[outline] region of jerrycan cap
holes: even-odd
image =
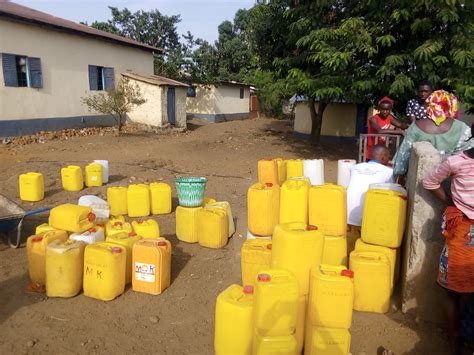
[[[43,236],[36,236],[32,238],[32,241],[35,242],[39,242],[43,240]]]
[[[342,161],[345,163],[351,163],[352,161],[347,159]]]
[[[273,187],[273,183],[265,183],[266,187]]]
[[[350,277],[348,278],[353,278],[354,276],[354,272],[352,270],[348,269],[344,270],[341,271],[341,276]]]
[[[123,223],[119,221],[115,221],[117,222],[114,222],[113,226],[114,224],[114,228],[115,227],[124,225],[123,224]]]
[[[97,230],[96,228],[91,228],[87,230],[89,231],[88,232],[94,233],[98,231]]]
[[[399,195],[399,196],[401,199],[406,201],[408,199],[407,196],[403,195]]]
[[[137,236],[137,233],[133,232],[132,232],[128,233],[129,238],[130,237],[134,237]]]
[[[87,215],[87,219],[91,222],[93,222],[96,218],[95,214],[91,212]]]
[[[313,231],[318,230],[318,227],[313,225],[308,225],[306,229],[308,231]]]
[[[140,219],[138,220],[137,221],[138,224],[143,224],[144,222],[144,220],[142,219]]]
[[[166,242],[162,240],[163,241],[159,241],[158,244],[159,247],[163,247],[167,246],[167,243]]]
[[[244,294],[249,295],[254,293],[254,287],[251,285],[246,285],[245,287],[244,285],[243,292]]]
[[[113,252],[111,253],[120,253],[122,252],[122,248],[118,247],[112,247],[111,251]]]
[[[105,228],[105,225],[102,223],[96,224],[96,226],[100,228]]]
[[[268,158],[265,158],[265,160],[270,161],[274,160],[270,157],[266,157]]]
[[[271,280],[271,276],[268,274],[258,274],[257,281],[260,282],[270,282]]]
[[[272,244],[270,243],[271,244],[267,244],[266,248],[270,250],[272,250]]]

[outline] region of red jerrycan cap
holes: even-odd
[[[268,274],[258,274],[257,279],[257,281],[262,282],[270,282],[271,280],[271,276]]]
[[[168,244],[164,241],[159,241],[158,244],[159,247],[166,247],[167,245]]]
[[[137,221],[138,224],[143,224],[144,222],[144,220],[140,219],[138,220]]]
[[[265,160],[270,161],[274,160],[270,157],[266,157],[268,158],[265,158]]]
[[[114,226],[117,227],[118,226],[122,226],[123,224],[123,223],[119,221],[115,221],[117,222],[114,222]]]
[[[97,230],[96,228],[91,228],[87,230],[89,231],[88,232],[94,233],[98,231]]]
[[[313,225],[308,225],[306,229],[308,231],[313,231],[318,230],[318,227]]]
[[[112,247],[111,251],[113,252],[111,253],[120,253],[122,252],[122,248],[118,247]]]
[[[272,244],[270,243],[271,244],[267,244],[266,248],[270,250],[272,250]]]
[[[243,289],[243,293],[249,295],[249,294],[253,294],[254,293],[254,289],[252,285],[245,285]]]
[[[87,215],[87,219],[91,222],[93,222],[96,218],[95,214],[91,212]]]
[[[137,236],[137,233],[133,232],[131,232],[127,234],[129,235],[127,236],[132,237]]]
[[[348,278],[353,278],[354,276],[354,272],[352,270],[346,269],[347,270],[342,270],[341,272],[341,276],[350,277]]]
[[[399,195],[399,196],[401,199],[406,201],[407,200],[407,196],[403,195]]]
[[[273,187],[273,183],[265,183],[266,187]]]
[[[39,242],[43,240],[43,236],[36,236],[32,238],[32,241],[35,242]]]
[[[95,225],[100,228],[105,228],[105,225],[102,223]]]

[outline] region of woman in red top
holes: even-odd
[[[379,113],[368,118],[368,134],[395,134],[404,135],[404,131],[408,126],[407,124],[400,122],[391,115],[390,113],[393,108],[394,101],[387,96],[378,101],[378,107]],[[378,137],[377,143],[375,137],[369,137],[367,143],[366,158],[371,159],[371,152],[373,145],[378,144],[386,144],[387,138],[385,137]],[[395,129],[391,129],[391,125],[395,126]]]

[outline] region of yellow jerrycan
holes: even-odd
[[[219,208],[213,208],[205,207],[198,211],[198,241],[201,246],[212,248],[222,248],[227,244],[228,238],[228,219],[226,211]]]
[[[279,223],[280,200],[280,190],[279,186],[271,183],[255,183],[248,190],[248,229],[252,234],[262,236],[269,236],[273,234],[273,228]]]
[[[252,355],[295,355],[299,354],[297,347],[297,341],[294,335],[272,336],[263,336],[258,333],[254,335],[253,348]]]
[[[217,202],[217,200],[213,198],[209,197],[204,197],[203,202],[204,207],[205,205],[210,204]]]
[[[297,324],[298,312],[299,292],[297,280],[290,271],[282,269],[267,269],[258,274],[257,278],[254,302],[254,310],[253,315],[255,331],[260,335],[265,337],[270,336],[275,336],[290,335],[294,334]]]
[[[110,214],[114,216],[123,215],[128,215],[128,205],[127,201],[128,187],[107,187],[107,200],[109,204],[110,208]]]
[[[279,184],[278,173],[278,169],[277,162],[270,158],[266,158],[268,159],[263,159],[258,161],[258,178],[259,182],[264,184],[267,183],[275,184]]]
[[[309,193],[309,223],[318,227],[322,231],[324,235],[333,236],[337,236],[346,235],[347,223],[346,191],[344,187],[329,183],[323,185],[311,186]]]
[[[287,180],[293,177],[303,177],[304,175],[304,169],[303,160],[299,159],[290,159],[285,161],[286,163],[286,178]]]
[[[317,327],[312,327],[309,331],[305,344],[305,355],[349,355],[351,340],[350,330],[344,329]]]
[[[86,246],[84,254],[83,289],[85,296],[105,301],[110,301],[123,293],[125,288],[126,258],[126,249],[119,245],[106,242],[101,242]]]
[[[86,175],[86,186],[91,187],[98,187],[102,186],[103,182],[103,176],[102,165],[98,163],[91,163],[87,165],[86,165],[85,169]]]
[[[129,233],[121,233],[115,234],[111,236],[107,236],[106,241],[112,244],[122,246],[126,251],[126,266],[125,279],[125,283],[128,284],[132,281],[132,255],[133,245],[137,242],[142,239],[140,235],[139,237],[134,231]]]
[[[92,209],[89,207],[70,204],[63,204],[51,209],[49,219],[49,225],[54,228],[70,232],[83,232],[93,227],[95,219],[95,215],[92,213]]]
[[[48,245],[46,252],[46,292],[48,297],[72,297],[78,294],[82,290],[83,277],[84,255],[85,243],[80,241],[68,240],[63,242],[58,239]]]
[[[34,283],[45,285],[46,281],[46,249],[49,244],[56,240],[63,242],[67,240],[68,236],[67,232],[60,230],[54,230],[52,231],[48,231],[28,237],[26,245],[27,249],[28,269],[30,280]]]
[[[144,239],[139,241],[133,245],[133,268],[132,287],[134,291],[155,295],[161,294],[164,290],[170,286],[171,274],[171,258],[172,248],[170,242],[162,237],[158,239]]]
[[[57,230],[57,229],[50,226],[46,223],[42,223],[44,224],[38,225],[35,229],[35,234],[39,234],[48,231]]]
[[[216,300],[215,315],[214,349],[216,355],[229,355],[234,354],[251,355],[252,351],[253,329],[252,315],[253,311],[253,287],[249,285],[244,287],[234,284],[219,294]]]
[[[397,248],[391,248],[375,245],[364,243],[360,238],[356,240],[355,247],[354,251],[360,251],[379,252],[384,254],[388,259],[390,263],[391,273],[391,288],[393,293],[393,287],[395,283],[397,274]]]
[[[128,186],[127,196],[128,212],[128,217],[144,217],[150,215],[150,206],[151,208],[150,199],[150,191],[148,186],[144,184],[132,184]]]
[[[257,276],[262,270],[269,269],[271,266],[271,260],[272,244],[271,240],[249,239],[243,243],[241,250],[241,261],[242,283],[244,285],[255,285]]]
[[[198,243],[198,214],[202,207],[189,207],[177,206],[176,211],[176,235],[179,240],[189,243]]]
[[[134,231],[138,235],[143,238],[159,238],[160,236],[160,230],[159,225],[155,220],[151,219],[144,220],[140,219],[139,220],[133,221],[131,224]]]
[[[335,266],[322,264],[319,266],[312,268],[311,273],[310,291],[308,309],[308,323],[312,326],[334,328],[349,329],[352,321],[352,314],[354,295],[354,286],[353,281],[354,273],[342,266]]]
[[[63,189],[66,191],[79,191],[83,189],[84,183],[82,171],[81,167],[74,165],[70,165],[61,169],[61,177]]]
[[[21,201],[36,202],[42,200],[44,197],[44,179],[42,173],[32,172],[27,172],[29,173],[19,175],[19,193]]]
[[[391,268],[389,260],[383,253],[375,252],[371,252],[353,251],[350,255],[350,268],[354,273],[354,302],[353,309],[359,311],[382,313],[386,313],[389,309],[390,305],[391,285]]]
[[[401,244],[405,227],[407,197],[403,194],[397,191],[377,189],[369,189],[365,196],[364,207],[361,232],[362,240],[366,243],[395,248],[398,248]]]
[[[168,184],[159,182],[150,183],[151,210],[151,214],[155,215],[158,214],[167,214],[171,213],[172,209],[172,193],[171,186]]]
[[[347,240],[344,235],[338,236],[326,236],[325,234],[324,238],[325,239],[322,260],[323,264],[347,266]]]
[[[300,295],[307,295],[309,291],[310,270],[321,263],[324,244],[324,237],[320,231],[315,227],[306,225],[302,223],[290,223],[277,225],[274,232],[272,243],[272,267],[289,270],[296,278],[298,282]]]
[[[297,345],[297,354],[301,354],[304,346],[305,338],[306,323],[307,319],[306,315],[307,315],[308,295],[303,295],[299,297],[298,307],[297,320],[295,332],[295,337]]]
[[[218,208],[222,209],[227,212],[229,230],[228,235],[229,239],[235,232],[235,226],[233,216],[231,209],[230,203],[226,201],[216,201],[218,202],[211,203],[206,205],[205,207],[214,208]]]
[[[122,216],[112,216],[107,222],[105,226],[105,233],[106,237],[108,237],[114,235],[114,234],[127,233],[127,234],[133,231],[132,228],[131,224],[127,222],[125,222],[125,218]]]
[[[308,203],[309,185],[306,181],[298,180],[289,180],[282,184],[280,195],[280,207],[279,222],[280,224],[294,222],[299,222],[307,224],[308,220]]]
[[[286,161],[282,158],[275,158],[274,161],[276,161],[277,165],[278,173],[278,185],[280,185],[280,186],[287,180],[286,171],[287,170],[286,165]]]

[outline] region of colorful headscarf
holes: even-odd
[[[390,97],[386,96],[384,97],[378,101],[378,106],[379,106],[383,103],[389,103],[391,108],[393,108],[394,104],[394,102]]]
[[[427,106],[426,110],[427,114],[427,117],[431,119],[436,125],[440,125],[444,121],[449,118],[458,118],[459,114],[459,110],[458,108],[459,104],[458,100],[456,96],[446,91],[442,90],[437,90],[432,93],[426,100]]]

